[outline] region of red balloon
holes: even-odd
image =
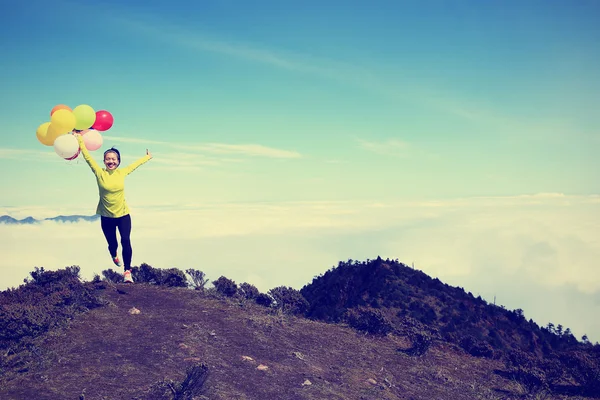
[[[111,128],[114,122],[114,119],[110,112],[105,110],[101,110],[96,112],[96,119],[91,129],[94,129],[98,131],[105,131]]]
[[[72,160],[76,159],[79,155],[80,153],[80,149],[77,149],[77,150],[76,154],[71,157],[65,158],[65,160]]]

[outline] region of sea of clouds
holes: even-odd
[[[511,309],[522,308],[527,316],[542,326],[550,322],[568,327],[579,339],[584,333],[593,341],[600,341],[600,321],[593,316],[600,315],[600,196],[567,196],[559,194],[540,194],[529,196],[471,198],[437,201],[384,203],[364,202],[326,202],[171,204],[132,207],[133,266],[144,262],[159,268],[199,269],[205,272],[211,281],[222,275],[237,281],[252,283],[262,291],[282,285],[300,288],[342,260],[364,260],[378,257],[397,259],[453,286],[459,286],[487,300]],[[105,269],[113,268],[99,222],[62,223],[46,221],[36,225],[0,225],[0,290],[20,285],[36,265],[51,270],[79,264],[86,280]],[[38,219],[59,215],[90,214],[89,209],[27,208],[0,207],[0,214],[20,218],[31,216]]]

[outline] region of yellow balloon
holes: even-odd
[[[56,125],[52,122],[48,127],[46,135],[46,141],[52,146],[54,145],[54,141],[60,136],[69,132],[70,131],[64,131],[64,129],[61,129],[60,126]]]
[[[48,129],[51,123],[52,122],[46,122],[39,125],[39,126],[36,131],[36,136],[39,142],[46,146],[52,146],[53,144],[53,140],[51,143],[47,135]]]
[[[86,104],[81,104],[76,107],[73,111],[73,115],[75,116],[76,120],[75,129],[82,130],[90,128],[94,123],[96,119],[96,114],[93,108]]]
[[[71,131],[75,128],[76,122],[76,118],[72,111],[65,109],[59,109],[52,114],[51,118],[51,122],[55,129],[60,130],[63,134]]]

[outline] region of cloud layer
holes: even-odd
[[[491,302],[495,299],[510,309],[523,308],[526,316],[543,325],[550,322],[568,327],[579,337],[585,333],[593,340],[600,340],[600,323],[589,317],[600,313],[600,275],[594,270],[600,255],[600,196],[579,197],[548,193],[528,196],[472,198],[443,201],[384,203],[362,202],[315,202],[164,205],[132,209],[134,266],[144,262],[159,268],[201,269],[213,280],[224,274],[238,282],[248,281],[264,291],[282,284],[299,288],[341,260],[382,257],[396,258],[454,286],[460,286]],[[86,278],[112,267],[98,223],[63,224],[54,222],[45,222],[38,226],[0,226],[1,236],[0,285],[2,289],[20,284],[35,265],[55,269],[74,264],[80,265]],[[37,218],[65,214],[67,210],[23,209],[0,209],[0,213],[20,218],[31,215]],[[86,213],[87,210],[70,210],[71,214]]]

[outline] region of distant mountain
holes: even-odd
[[[98,215],[87,216],[83,215],[74,215],[64,216],[62,215],[50,218],[46,218],[42,220],[36,219],[30,216],[23,219],[19,220],[7,215],[2,215],[4,216],[0,216],[0,224],[18,225],[37,224],[43,221],[69,222],[71,223],[83,221],[92,222],[97,220],[101,217]]]
[[[62,215],[55,217],[51,218],[47,218],[44,220],[52,220],[60,222],[74,222],[85,221],[92,222],[97,220],[101,217],[98,214],[90,216],[80,215],[62,216]]]

